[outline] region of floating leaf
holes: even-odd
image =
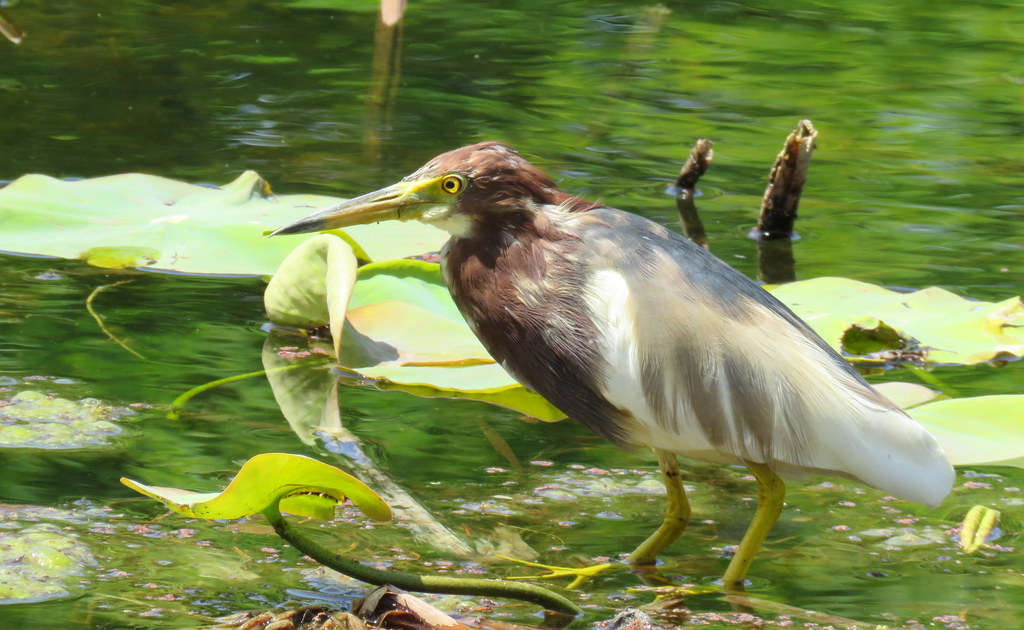
[[[932,401],[942,396],[928,387],[918,384],[902,382],[887,382],[873,385],[874,388],[880,392],[902,409],[908,409]]]
[[[349,334],[341,349],[340,364],[376,381],[381,389],[393,389],[427,397],[469,398],[507,407],[549,422],[566,416],[540,396],[524,388],[495,363],[465,323],[442,281],[438,265],[419,261],[397,260],[364,266],[358,271],[358,279],[349,304],[348,319],[355,334]]]
[[[264,293],[264,302],[269,318],[276,323],[303,328],[311,328],[328,324],[334,341],[336,355],[339,350],[347,307],[356,279],[357,260],[351,248],[344,240],[330,234],[318,234],[292,251],[278,269]]]
[[[249,170],[222,188],[199,186],[146,174],[123,174],[78,181],[64,181],[41,175],[26,175],[0,190],[0,251],[81,259],[102,267],[130,267],[200,274],[270,275],[299,241],[293,238],[264,238],[265,232],[342,200],[318,195],[271,195],[268,184],[257,174]],[[390,222],[381,225],[352,227],[346,232],[361,245],[355,253],[369,260],[386,260],[436,251],[448,237],[442,230],[416,222]]]
[[[147,486],[125,478],[120,479],[122,483],[140,493],[163,502],[173,511],[186,516],[208,519],[234,519],[260,513],[269,508],[279,507],[280,511],[313,518],[329,519],[333,516],[334,506],[348,498],[368,517],[381,521],[391,519],[391,510],[382,499],[361,481],[334,467],[304,456],[280,453],[266,453],[254,457],[246,462],[226,489],[218,493],[199,493],[173,488]]]
[[[332,230],[331,233],[345,233],[357,242],[366,255],[364,259],[370,262],[378,262],[396,260],[439,251],[448,239],[450,234],[431,225],[417,221],[387,221],[379,224],[351,226],[341,230]],[[282,220],[276,228],[287,223],[293,219],[282,215]],[[278,240],[289,240],[279,236]],[[297,219],[304,215],[292,217]],[[334,203],[342,200],[336,199]]]
[[[834,347],[855,354],[869,352],[884,348],[911,348],[919,346],[928,348],[926,360],[934,363],[967,364],[1024,356],[1024,305],[1018,296],[996,303],[969,300],[939,288],[933,287],[910,293],[902,293],[845,278],[817,278],[774,287],[771,292],[788,305]]]
[[[438,265],[414,260],[402,260],[367,265],[359,270],[357,283],[349,305],[348,320],[359,334],[342,351],[341,363],[347,367],[357,368],[369,365],[431,365],[481,363],[493,363],[493,360],[466,324],[441,279]]]
[[[908,410],[908,414],[923,425],[936,437],[953,465],[1006,465],[1024,468],[1024,395],[997,395],[943,400],[918,406]]]
[[[469,399],[485,402],[504,407],[543,421],[552,422],[565,419],[566,415],[544,398],[519,384],[498,365],[493,363],[488,365],[458,366],[376,366],[357,369],[359,373],[374,380],[380,389],[401,391],[419,396]]]
[[[969,510],[960,528],[960,544],[962,551],[968,554],[973,553],[980,549],[989,538],[999,519],[1000,512],[983,505],[976,505]]]

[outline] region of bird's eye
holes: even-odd
[[[457,194],[464,188],[464,181],[461,177],[454,175],[449,175],[442,178],[440,185],[443,191],[449,194]]]

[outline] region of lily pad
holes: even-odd
[[[343,347],[340,362],[347,367],[358,368],[374,365],[442,365],[493,364],[493,360],[466,324],[441,279],[438,265],[414,260],[403,260],[367,265],[359,270],[357,283],[348,306],[348,321],[359,334]]]
[[[395,260],[361,266],[346,311],[342,292],[337,292],[334,303],[317,307],[305,306],[305,296],[326,295],[320,263],[296,264],[294,271],[272,281],[273,291],[268,286],[268,314],[275,323],[295,325],[290,313],[303,313],[303,326],[312,327],[326,324],[333,313],[346,312],[347,332],[338,356],[340,365],[370,379],[380,388],[398,390],[425,397],[467,398],[503,406],[546,421],[560,420],[566,416],[540,396],[523,387],[492,359],[466,324],[442,281],[438,264],[412,260]],[[279,289],[289,284],[302,286],[286,293]]]
[[[941,394],[927,387],[918,384],[902,382],[888,382],[873,385],[873,387],[901,408],[905,410],[930,402],[943,396]]]
[[[997,395],[943,400],[918,406],[908,410],[908,414],[920,423],[934,435],[945,451],[951,463],[955,465],[996,465],[1024,467],[1024,395]]]
[[[29,390],[18,393],[6,400],[0,400],[0,448],[75,449],[104,447],[110,445],[112,441],[125,433],[125,429],[115,421],[126,415],[134,415],[133,411],[127,408],[112,406],[92,398],[73,400],[52,396],[36,391]]]
[[[902,293],[850,279],[826,277],[791,283],[773,288],[772,293],[790,307],[836,349],[855,354],[863,354],[885,348],[898,350],[919,347],[925,351],[925,361],[942,364],[972,364],[1024,356],[1024,304],[1018,296],[997,303],[968,300],[936,286],[909,293]]]
[[[564,413],[541,396],[522,386],[508,375],[501,366],[493,363],[480,365],[458,366],[379,365],[356,369],[360,374],[373,380],[378,389],[394,390],[429,398],[454,398],[476,400],[507,408],[546,422],[560,421],[567,417]]]
[[[263,237],[268,231],[320,208],[338,203],[342,199],[316,195],[272,195],[266,180],[249,170],[224,187],[199,186],[145,174],[122,174],[78,181],[65,181],[42,175],[26,175],[0,190],[0,251],[84,260],[97,266],[128,267],[198,274],[271,275],[297,243],[297,239]],[[368,260],[386,260],[436,251],[447,239],[445,232],[424,224],[391,222],[381,226],[358,226],[347,231],[361,246],[356,253]]]
[[[120,481],[133,490],[162,502],[175,512],[190,517],[209,519],[235,519],[256,514],[271,509],[296,515],[327,520],[333,517],[335,505],[349,499],[367,516],[379,521],[390,520],[392,511],[383,500],[361,481],[334,467],[304,456],[280,453],[267,453],[253,457],[245,463],[225,490],[213,493],[199,493],[173,488],[149,486],[124,478]]]

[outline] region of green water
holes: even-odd
[[[260,172],[280,192],[316,192],[347,196],[389,184],[444,149],[489,138],[512,143],[556,177],[565,189],[675,225],[674,203],[664,192],[697,136],[715,140],[715,159],[699,202],[715,254],[756,276],[756,247],[745,235],[755,217],[769,164],[799,118],[811,118],[821,133],[802,203],[795,252],[798,278],[841,275],[895,287],[938,286],[990,301],[1024,293],[1024,53],[1019,3],[857,2],[666,3],[664,11],[625,2],[412,2],[399,39],[376,31],[373,2],[100,3],[55,1],[5,7],[29,34],[21,47],[0,40],[0,180],[35,172],[70,178],[142,171],[195,182],[226,183],[246,168]],[[268,450],[302,453],[345,467],[346,458],[328,437],[308,446],[289,430],[264,378],[240,382],[194,399],[179,422],[163,420],[163,408],[181,392],[206,381],[262,369],[262,280],[109,272],[73,262],[0,256],[0,398],[30,390],[134,409],[117,420],[124,432],[107,443],[68,450],[0,450],[0,534],[52,528],[76,545],[63,595],[0,607],[3,627],[195,627],[231,611],[323,599],[342,606],[363,587],[324,579],[258,520],[210,524],[169,516],[117,483],[120,476],[203,491],[221,486],[244,459]],[[660,521],[661,503],[651,456],[617,450],[572,424],[536,425],[488,405],[347,388],[341,391],[342,416],[375,466],[457,534],[478,542],[512,531],[552,564],[569,564],[628,552]],[[937,511],[890,500],[846,482],[794,486],[782,517],[751,573],[751,593],[765,600],[873,623],[1002,629],[1024,626],[1024,562],[1017,551],[1024,473],[1016,469],[962,469],[955,494]],[[720,575],[753,510],[743,470],[687,463],[695,523],[664,557],[663,572],[683,584],[708,584]],[[413,539],[409,527],[346,526],[342,520],[325,528],[358,555],[408,569],[516,574],[526,572],[487,555],[461,560]],[[938,369],[935,374],[958,396],[1024,392],[1024,364]],[[965,557],[946,534],[975,502],[1001,508],[1006,520],[995,548]],[[587,624],[654,598],[634,577],[622,573],[587,584]],[[730,606],[711,595],[688,598],[694,620],[725,628]],[[96,286],[131,280],[96,296],[93,306],[145,361],[109,341],[84,306]],[[533,606],[500,605],[490,614],[536,624]],[[882,378],[914,380],[899,371]]]

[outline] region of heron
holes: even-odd
[[[440,252],[441,276],[468,325],[496,361],[521,384],[546,398],[564,413],[615,444],[651,447],[666,486],[667,508],[662,524],[625,559],[632,567],[646,567],[685,530],[691,512],[676,457],[747,467],[759,486],[755,514],[721,580],[726,589],[742,589],[750,565],[783,510],[786,478],[826,475],[845,477],[907,500],[935,508],[951,491],[955,473],[934,436],[868,384],[849,364],[789,308],[733,267],[657,222],[561,191],[551,178],[504,143],[484,142],[442,153],[397,183],[334,205],[276,230],[273,235],[306,233],[387,220],[419,220],[448,231],[450,237]]]

